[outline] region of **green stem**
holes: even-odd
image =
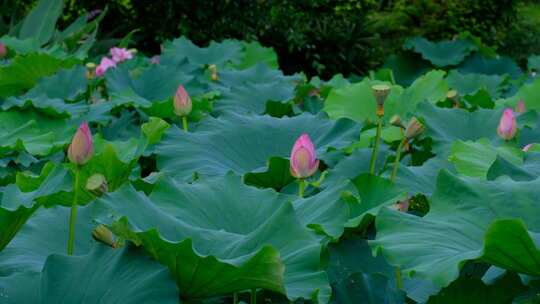
[[[257,292],[255,288],[254,287],[251,291],[251,299],[250,303],[252,304],[256,304],[256,299],[257,301],[256,296]]]
[[[396,285],[398,290],[402,290],[402,282],[401,271],[400,267],[397,267],[395,272],[396,276]]]
[[[299,198],[303,198],[304,194],[304,191],[306,183],[304,179],[299,179],[299,189],[298,196]]]
[[[377,127],[376,137],[373,149],[370,166],[370,170],[369,173],[371,174],[375,174],[375,167],[378,150],[379,143],[381,134],[382,124],[383,120],[382,116],[379,116],[379,119]]]
[[[78,195],[79,191],[80,173],[80,169],[77,165],[76,169],[74,189],[74,199],[71,208],[71,212],[69,226],[68,250],[68,255],[72,255],[73,251],[75,234],[75,226],[76,214]]]
[[[238,294],[239,293],[235,292],[233,294],[233,302],[234,304],[238,304]]]
[[[185,116],[182,117],[183,129],[184,131],[188,132],[187,117]]]
[[[396,156],[393,167],[392,174],[390,180],[393,183],[397,174],[399,162],[400,162],[401,152],[403,146],[407,140],[407,137],[403,137],[403,138],[398,147]]]

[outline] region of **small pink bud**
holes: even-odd
[[[116,67],[116,62],[107,57],[103,57],[100,62],[100,63],[96,68],[96,74],[98,77],[102,77],[106,70],[112,67]]]
[[[516,105],[516,107],[515,112],[520,113],[524,113],[526,110],[525,104],[523,99],[520,99]]]
[[[68,149],[68,157],[71,162],[78,165],[83,165],[89,161],[92,157],[94,153],[92,135],[88,127],[87,122],[83,122],[78,129],[73,137]]]
[[[509,140],[513,138],[515,136],[517,129],[517,125],[514,113],[512,109],[505,109],[505,110],[502,116],[501,116],[499,124],[497,130],[499,136],[505,140]]]
[[[297,178],[306,178],[312,175],[318,168],[319,164],[313,144],[308,134],[302,134],[296,141],[293,147],[291,152],[290,163],[290,171],[293,176]]]
[[[151,63],[154,64],[159,64],[160,62],[160,57],[158,56],[153,56],[151,59]]]
[[[532,145],[532,143],[530,143],[526,145],[522,150],[526,152],[527,152]]]
[[[6,57],[8,52],[6,46],[2,43],[0,41],[0,58]]]
[[[186,116],[190,114],[192,110],[192,104],[191,99],[188,94],[187,92],[182,85],[179,85],[177,89],[175,94],[173,103],[174,109],[174,113],[179,116]]]
[[[127,60],[132,58],[133,56],[132,52],[131,52],[125,48],[120,48],[114,47],[110,49],[110,52],[112,56],[112,60],[116,63],[119,63]]]

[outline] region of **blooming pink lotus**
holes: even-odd
[[[190,114],[192,110],[192,102],[190,97],[185,89],[182,85],[179,85],[177,89],[175,94],[173,103],[174,109],[175,114],[179,116],[186,116]]]
[[[500,119],[500,121],[497,130],[499,136],[505,140],[509,140],[513,138],[515,136],[517,129],[517,125],[514,113],[515,112],[511,109],[506,109]]]
[[[68,149],[68,157],[71,162],[78,165],[83,165],[89,161],[92,157],[94,153],[93,143],[92,139],[92,135],[89,129],[86,121],[81,124],[73,137]]]
[[[110,52],[112,56],[112,60],[116,63],[119,63],[127,60],[132,58],[134,56],[133,55],[130,51],[125,48],[120,48],[114,47],[110,49]]]
[[[312,175],[318,168],[319,164],[313,144],[308,134],[302,134],[296,141],[293,147],[291,152],[290,163],[290,171],[293,176],[300,179],[306,178]]]
[[[0,58],[6,57],[8,52],[7,51],[7,50],[6,46],[2,43],[0,41]]]
[[[112,67],[116,67],[116,62],[107,57],[103,57],[100,62],[100,63],[96,68],[96,74],[98,77],[102,77],[106,70]]]
[[[532,145],[532,143],[530,143],[526,145],[522,150],[525,152],[527,152]]]
[[[523,99],[520,99],[516,105],[516,109],[515,112],[520,113],[524,113],[526,110],[525,104]]]

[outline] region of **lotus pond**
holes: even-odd
[[[526,71],[467,34],[452,41],[432,42],[420,37],[407,40],[402,53],[388,58],[385,66],[363,78],[337,75],[328,81],[300,74],[284,75],[279,69],[275,52],[255,42],[227,40],[201,48],[182,37],[164,43],[160,54],[148,56],[127,47],[127,39],[104,55],[89,57],[98,23],[81,23],[61,33],[28,22],[52,17],[48,14],[23,21],[20,32],[0,39],[0,303],[476,303],[538,303],[540,290],[540,144],[540,80],[536,78],[540,57],[530,57]],[[54,11],[50,1],[43,1],[34,11]]]

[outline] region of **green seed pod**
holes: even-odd
[[[88,178],[86,185],[86,189],[93,194],[97,196],[101,196],[103,194],[108,192],[108,185],[105,177],[101,174],[94,174]]]

